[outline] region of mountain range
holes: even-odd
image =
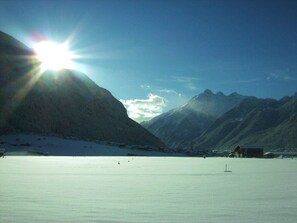
[[[12,37],[0,31],[0,135],[23,133],[33,133],[52,136],[66,137],[103,142],[111,142],[128,145],[135,145],[150,146],[157,150],[168,147],[172,151],[196,154],[208,150],[229,150],[238,145],[256,145],[271,150],[286,150],[297,151],[297,94],[285,97],[279,100],[271,99],[261,99],[234,93],[227,95],[221,92],[214,93],[210,90],[206,90],[202,93],[194,97],[185,105],[162,114],[149,121],[139,124],[128,117],[127,112],[123,105],[107,90],[98,86],[86,75],[77,71],[70,70],[48,71],[41,73],[38,68],[40,64],[31,49]]]
[[[213,149],[226,149],[235,148],[236,145],[255,145],[263,147],[267,149],[279,150],[297,150],[297,94],[290,97],[285,97],[280,100],[266,99],[260,99],[253,97],[249,97],[217,119],[205,132],[192,140],[192,144],[187,147],[190,151],[195,151],[212,148]]]
[[[183,151],[191,145],[193,139],[200,135],[219,117],[224,113],[242,101],[246,97],[236,93],[230,94],[228,97],[221,92],[215,94],[210,90],[208,89],[199,95],[194,97],[185,105],[179,108],[170,111],[141,124],[158,137],[167,145],[172,149],[178,151]]]
[[[194,154],[207,150],[228,150],[233,149],[238,145],[260,146],[270,150],[297,150],[297,94],[290,97],[285,97],[280,100],[268,99],[262,99],[240,95],[235,92],[227,96],[220,92],[215,94],[208,89],[199,95],[194,97],[184,106],[170,111],[141,124],[166,143],[172,150],[186,152]]]
[[[131,145],[146,145],[156,148],[165,146],[160,140],[127,116],[127,112],[122,103],[115,99],[109,91],[96,85],[89,77],[82,73],[71,70],[49,71],[42,73],[38,71],[39,62],[35,59],[34,54],[31,49],[7,34],[0,32],[0,135],[15,133],[35,133],[49,135],[73,137],[78,139],[104,141],[120,143]]]

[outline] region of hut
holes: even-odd
[[[263,148],[255,146],[240,146],[238,145],[234,150],[233,154],[234,154],[235,157],[255,158],[263,158]]]

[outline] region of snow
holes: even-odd
[[[45,153],[50,155],[57,156],[126,156],[129,154],[141,155],[146,156],[180,156],[180,154],[170,153],[166,153],[155,151],[150,151],[127,148],[121,148],[116,146],[100,144],[92,142],[72,139],[67,139],[50,136],[46,136],[33,134],[16,134],[12,135],[4,135],[0,136],[0,148],[5,148],[8,154],[14,151],[18,151],[18,155],[22,151],[36,151]]]
[[[297,159],[256,159],[202,158],[160,157],[60,157],[36,157],[30,156],[22,157],[9,156],[0,159],[0,222],[125,222],[129,223],[150,222],[194,222],[235,222],[251,222],[288,223],[295,222],[297,218],[297,180],[296,176],[297,164]],[[226,163],[232,172],[224,172]]]

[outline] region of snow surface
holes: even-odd
[[[22,157],[8,156],[0,159],[0,222],[110,222],[117,223],[166,222],[170,223],[193,222],[215,223],[220,222],[241,222],[248,223],[252,222],[287,223],[296,222],[297,216],[297,174],[297,159],[246,159],[212,158],[150,157],[44,157]],[[224,172],[226,163],[232,172]]]
[[[173,153],[166,153],[155,151],[149,151],[136,149],[126,148],[121,148],[116,146],[100,144],[92,142],[86,141],[53,137],[31,134],[17,134],[13,135],[6,135],[0,136],[0,148],[5,148],[8,154],[13,151],[36,151],[45,153],[50,155],[57,156],[126,156],[129,154],[141,155],[146,156],[181,156],[181,154]],[[23,146],[27,144],[31,146]]]

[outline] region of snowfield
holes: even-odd
[[[170,223],[189,222],[222,222],[231,223],[246,222],[289,223],[296,222],[297,216],[297,180],[296,176],[297,164],[297,159],[273,159],[269,160],[257,159],[205,158],[157,157],[57,157],[9,156],[0,159],[0,222],[110,222],[117,223],[166,222]],[[232,172],[224,172],[226,163]]]
[[[18,155],[22,155],[25,153],[22,151],[28,151],[39,152],[53,156],[126,156],[130,154],[144,156],[181,156],[181,154],[173,153],[168,153],[153,151],[147,146],[134,145],[133,149],[125,145],[121,147],[116,145],[121,143],[118,143],[105,142],[101,144],[89,141],[84,141],[76,139],[62,138],[51,136],[47,136],[32,134],[13,134],[11,135],[4,135],[0,136],[0,148],[5,148],[8,156],[9,154],[16,155],[16,151]],[[143,147],[148,149],[137,149]]]

